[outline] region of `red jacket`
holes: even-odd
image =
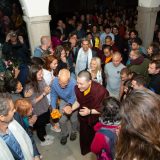
[[[95,153],[97,155],[101,153],[102,149],[106,149],[106,151],[110,152],[110,147],[108,142],[109,142],[108,136],[107,138],[103,133],[98,132],[98,130],[102,129],[100,128],[105,128],[113,130],[113,132],[116,132],[116,129],[118,129],[118,126],[106,125],[105,125],[100,122],[98,122],[94,127],[94,131],[95,129],[96,133],[91,145],[91,152]],[[109,158],[111,160],[112,160],[110,156]]]

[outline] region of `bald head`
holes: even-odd
[[[42,36],[41,39],[41,45],[46,45],[50,46],[51,41],[49,37],[50,36]]]
[[[58,77],[63,77],[68,79],[69,77],[70,79],[70,71],[67,69],[61,69],[59,72]]]
[[[61,69],[59,72],[58,77],[59,85],[62,87],[60,88],[64,88],[68,85],[70,78],[70,71],[66,69]]]
[[[117,52],[113,52],[115,53],[112,55],[112,62],[115,67],[118,67],[122,60],[122,58],[121,53]]]

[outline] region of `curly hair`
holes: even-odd
[[[102,122],[106,124],[109,123],[113,124],[118,121],[120,120],[120,113],[119,115],[120,109],[120,101],[113,97],[107,97],[109,98],[105,98],[103,101],[103,103],[102,103],[104,108],[103,109],[103,113],[102,111],[101,118]]]

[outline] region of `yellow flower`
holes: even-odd
[[[57,119],[61,117],[62,115],[59,111],[58,109],[54,109],[51,113],[51,118],[53,119]]]

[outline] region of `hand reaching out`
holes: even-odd
[[[90,114],[90,109],[86,108],[88,107],[82,107],[84,108],[80,109],[79,114],[82,116],[86,116]]]
[[[63,108],[63,112],[69,115],[72,113],[72,107],[70,106],[66,106]]]

